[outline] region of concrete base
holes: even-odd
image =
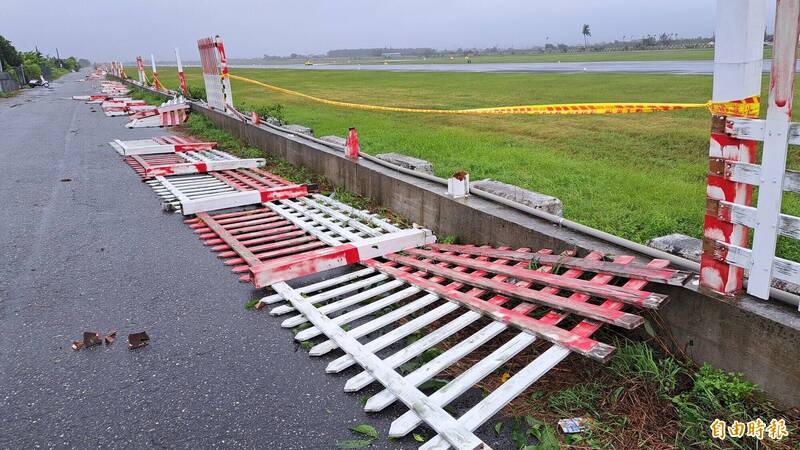
[[[471,183],[471,187],[496,195],[533,208],[542,210],[551,214],[563,217],[563,205],[560,199],[528,190],[512,185],[489,179],[486,179]]]
[[[283,128],[285,128],[296,134],[303,134],[311,136],[314,136],[313,130],[311,128],[301,125],[293,124],[288,125],[284,125]]]
[[[580,255],[592,250],[618,255],[634,252],[530,216],[514,209],[474,196],[454,200],[445,195],[445,186],[405,174],[362,159],[356,164],[339,152],[296,135],[273,130],[263,126],[248,125],[225,115],[192,103],[192,111],[202,114],[220,127],[252,146],[325,176],[335,184],[367,197],[409,220],[430,228],[440,235],[456,235],[464,242],[534,248],[550,248],[558,252],[569,249],[577,250]],[[800,315],[795,309],[781,303],[764,301],[748,296],[732,301],[713,297],[698,291],[696,277],[684,287],[653,285],[652,289],[668,294],[671,299],[660,313],[675,340],[699,364],[706,362],[727,371],[740,372],[782,403],[796,407],[800,406],[800,358],[796,357],[800,344]]]
[[[390,163],[412,170],[431,175],[434,174],[432,165],[430,162],[420,159],[396,153],[385,153],[376,155],[377,158]]]
[[[702,240],[681,234],[676,233],[649,240],[646,245],[656,249],[661,250],[688,259],[692,261],[699,262],[702,251]]]
[[[263,119],[266,122],[272,125],[277,126],[284,126],[284,122],[279,119],[271,116]]]

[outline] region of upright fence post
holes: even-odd
[[[145,83],[145,75],[143,59],[141,56],[137,56],[137,60],[136,58],[137,63],[138,77],[140,84],[144,85]]]
[[[160,86],[157,74],[157,70],[154,56],[151,52],[152,77],[153,75],[153,86],[156,91],[160,90]]]
[[[353,160],[357,160],[359,156],[360,148],[356,128],[350,127],[348,133],[348,137],[346,143],[345,152],[345,156]]]
[[[227,63],[227,59],[222,41],[219,35],[216,35],[214,39],[214,43],[218,52],[221,71],[221,77],[225,104],[231,108],[234,109],[233,99]]]
[[[717,0],[715,35],[715,56],[712,100],[716,102],[739,100],[760,95],[762,74],[763,42],[765,27],[765,0]],[[724,133],[725,117],[713,116],[709,154],[709,170],[707,180],[707,197],[710,203],[724,201],[749,206],[752,201],[752,185],[726,180],[720,168],[726,161],[750,163],[756,162],[756,141],[732,138]],[[714,255],[714,241],[742,247],[748,244],[749,231],[747,227],[726,221],[707,210],[704,220],[704,243],[701,264],[700,282],[702,287],[724,295],[732,295],[742,290],[744,269],[716,259]]]
[[[184,97],[188,97],[186,80],[182,65],[179,50],[176,46],[175,51],[176,59],[177,63],[177,67],[181,92]]]
[[[786,167],[789,131],[794,93],[796,56],[800,26],[800,0],[778,0],[777,5],[768,107],[765,124],[756,216],[748,291],[752,295],[765,299],[769,297],[781,211],[784,178]]]

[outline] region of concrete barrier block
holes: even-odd
[[[284,122],[283,121],[279,119],[274,117],[269,116],[262,119],[266,122],[274,126],[278,126],[280,127],[284,126]]]
[[[646,242],[647,246],[675,255],[679,256],[692,261],[699,262],[702,251],[702,243],[700,239],[677,233],[672,234],[652,239]]]
[[[496,195],[533,208],[538,209],[557,216],[563,217],[563,205],[560,199],[547,195],[528,190],[512,185],[489,179],[472,182],[471,187]]]
[[[296,134],[302,134],[310,136],[314,136],[313,130],[310,128],[302,125],[294,124],[290,124],[288,125],[284,125],[283,127]]]
[[[430,162],[420,159],[396,153],[385,153],[376,155],[377,158],[390,163],[409,169],[428,174],[433,175],[433,167]]]
[[[347,141],[346,138],[334,135],[327,135],[329,136],[325,136],[318,138],[321,140],[334,144],[342,146],[346,146]]]

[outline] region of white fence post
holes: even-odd
[[[780,219],[784,176],[786,168],[789,129],[794,91],[796,55],[800,25],[800,0],[780,0],[777,4],[770,86],[768,108],[766,117],[758,196],[758,206],[752,252],[752,264],[747,292],[757,297],[767,299],[769,295]]]
[[[229,72],[227,64],[227,58],[222,40],[219,35],[215,35],[214,41],[219,57],[219,61],[221,72],[221,77],[223,89],[224,99],[226,106],[235,111],[231,86],[230,81]]]
[[[176,59],[177,63],[177,67],[181,92],[184,97],[188,97],[187,86],[184,72],[180,56],[179,50],[176,46],[175,51]]]
[[[138,75],[139,81],[141,85],[145,85],[145,79],[146,79],[145,75],[143,59],[141,56],[137,56],[137,65]]]
[[[154,56],[151,52],[152,77],[153,75],[153,86],[156,91],[160,90],[159,80],[158,79],[156,65]]]

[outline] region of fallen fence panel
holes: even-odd
[[[214,251],[220,251],[220,257],[225,259],[225,264],[234,266],[233,271],[240,275],[241,281],[251,281],[259,288],[278,281],[350,264],[368,258],[432,242],[429,230],[417,229],[403,230],[376,216],[353,208],[321,195],[315,195],[314,198],[301,196],[296,198],[262,203],[261,207],[250,211],[216,214],[198,213],[196,219],[186,220]],[[179,199],[183,205],[187,204],[187,199]],[[260,216],[257,220],[252,219],[253,214]],[[175,196],[185,195],[176,191]],[[167,181],[165,187],[172,183]]]
[[[540,286],[539,292],[577,303],[591,304],[607,311],[618,311],[628,305],[616,299],[594,294],[622,291],[640,293],[648,282],[629,274],[642,272],[642,266],[632,264],[632,256],[616,256],[614,270],[623,274],[626,266],[630,268],[628,277],[623,277],[597,270],[564,267],[544,262],[534,271],[573,280],[584,279],[587,272],[594,273],[587,283],[597,286],[616,286],[609,290],[570,290],[560,286],[574,286],[562,282],[552,285],[513,276],[523,269],[527,275],[529,260],[505,259],[485,256],[489,250],[508,250],[458,246],[459,251],[413,250],[408,252],[422,259],[416,264],[391,255],[385,262],[370,260],[354,265],[351,272],[323,281],[293,288],[282,282],[276,293],[262,298],[262,304],[276,304],[291,295],[295,301],[272,309],[271,314],[301,313],[283,321],[282,326],[290,328],[310,321],[313,326],[297,332],[295,339],[303,341],[324,335],[328,339],[311,347],[310,354],[315,357],[340,347],[347,354],[330,362],[326,371],[339,372],[356,363],[366,370],[350,378],[345,385],[346,392],[358,391],[377,379],[386,388],[366,401],[365,411],[379,411],[398,400],[397,386],[419,386],[478,349],[489,344],[495,349],[428,397],[435,407],[444,407],[542,337],[530,329],[518,327],[522,315],[541,326],[557,328],[574,336],[564,344],[557,342],[458,419],[458,423],[472,432],[571,353],[569,346],[579,342],[594,342],[602,351],[586,355],[606,359],[605,348],[614,349],[589,338],[603,323],[587,318],[567,322],[568,329],[556,327],[569,316],[569,311],[511,298],[477,278],[524,289]],[[389,380],[382,374],[399,370],[400,366],[473,324],[478,320],[490,321],[467,337],[459,339],[435,358],[397,380]],[[452,445],[437,423],[421,416],[412,406],[409,411],[392,423],[389,436],[404,436],[424,422],[441,434],[420,448],[446,448]],[[411,334],[427,330],[414,342],[384,358],[365,360],[362,355],[373,355]],[[447,297],[467,295],[482,302],[480,307],[468,308]],[[584,264],[573,261],[574,265],[601,267],[591,262],[604,262],[600,253],[591,253]],[[655,260],[643,268],[658,273],[667,266],[667,261]],[[502,333],[510,328],[519,328],[518,333],[508,341]],[[384,330],[382,334],[362,344],[359,340],[378,330]],[[513,306],[506,309],[515,313],[494,314],[495,307]],[[551,261],[546,251],[539,251],[542,261]],[[349,350],[356,344],[360,356],[354,357]],[[498,270],[509,262],[515,262],[508,271]],[[617,278],[629,278],[621,287]],[[572,292],[568,297],[561,297],[561,291]],[[510,254],[528,253],[523,248]],[[375,367],[379,367],[382,375],[376,376]],[[573,257],[564,254],[554,260]],[[349,341],[342,347],[343,338]]]
[[[174,153],[188,151],[211,150],[216,147],[217,142],[203,142],[192,139],[191,140],[176,136],[166,136],[157,138],[123,141],[119,140],[115,140],[109,143],[119,154],[124,156],[137,155],[155,154]]]

